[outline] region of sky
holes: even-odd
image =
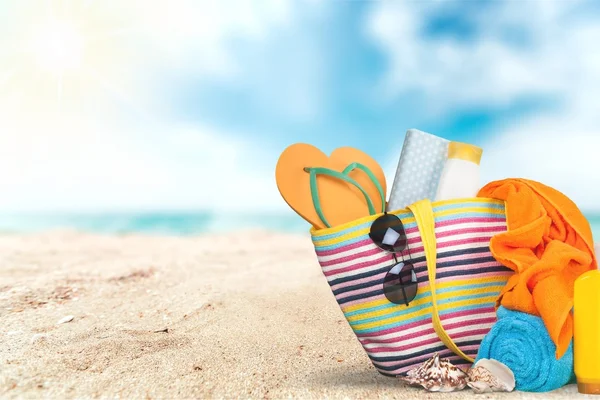
[[[507,177],[531,178],[563,191],[585,211],[600,212],[600,115],[597,104],[600,93],[600,4],[594,1],[358,1],[280,0],[276,1],[110,0],[0,0],[0,211],[230,210],[257,212],[288,210],[276,187],[274,173],[278,156],[289,144],[307,142],[328,153],[340,146],[354,146],[373,156],[384,168],[390,187],[406,130],[414,127],[448,139],[472,143],[483,147],[482,184]]]

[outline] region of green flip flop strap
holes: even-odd
[[[385,212],[386,205],[385,196],[384,190],[379,181],[372,172],[369,168],[362,164],[354,162],[350,164],[344,169],[343,174],[347,175],[355,169],[358,169],[365,172],[377,189],[380,195],[382,207],[381,212]]]
[[[382,207],[385,211],[385,199],[382,187],[372,172],[364,165],[357,163],[352,163],[345,168],[343,172],[336,171],[328,168],[320,167],[304,168],[304,170],[310,173],[310,181],[311,195],[314,207],[317,214],[326,227],[330,228],[331,227],[324,214],[322,209],[318,191],[317,178],[318,175],[324,175],[339,179],[351,184],[359,189],[365,197],[370,215],[376,214],[376,211],[372,202],[368,194],[359,183],[347,175],[350,172],[355,169],[359,169],[365,172],[373,182],[377,188],[382,199]]]

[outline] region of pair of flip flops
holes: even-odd
[[[351,147],[343,147],[336,149],[328,156],[317,148],[309,144],[297,143],[286,148],[281,155],[276,166],[276,181],[280,193],[286,202],[293,210],[317,229],[336,226],[372,214],[383,212],[385,207],[386,182],[384,172],[378,163],[366,153]]]

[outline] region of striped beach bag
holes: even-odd
[[[456,200],[433,202],[422,200],[405,209],[374,214],[342,225],[317,230],[311,228],[311,236],[320,266],[345,317],[376,369],[383,375],[392,376],[404,375],[437,353],[458,366],[468,366],[476,357],[480,343],[496,320],[495,304],[512,271],[498,263],[491,254],[489,244],[491,237],[507,230],[504,202],[485,198],[467,198]],[[314,206],[319,207],[318,194],[313,194]]]

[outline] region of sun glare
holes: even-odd
[[[84,41],[82,36],[74,26],[64,21],[53,21],[49,23],[34,36],[32,46],[32,52],[39,66],[45,70],[52,72],[61,74],[68,70],[75,70],[81,66],[84,48]]]
[[[63,115],[76,112],[84,97],[99,102],[109,98],[112,105],[115,98],[121,103],[136,104],[140,101],[133,92],[134,83],[129,80],[130,65],[136,65],[137,59],[133,53],[126,51],[130,34],[148,29],[145,24],[133,30],[131,19],[117,13],[109,15],[99,8],[103,3],[95,1],[38,0],[40,7],[31,7],[22,2],[15,2],[15,17],[8,26],[9,46],[0,46],[0,113],[9,106],[13,109],[55,111]]]

